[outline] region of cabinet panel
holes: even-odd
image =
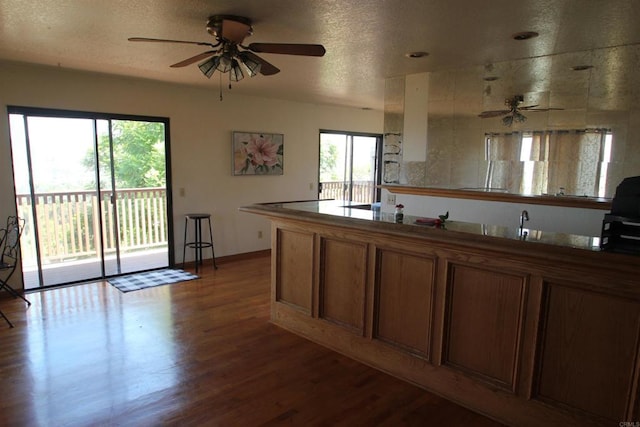
[[[314,250],[314,234],[282,229],[277,229],[277,239],[276,290],[276,301],[287,303],[295,306],[310,314],[312,305],[313,264]]]
[[[629,419],[626,412],[633,403],[629,401],[638,357],[638,331],[640,327],[640,302],[547,282],[545,299],[542,314],[540,348],[537,361],[538,371],[538,381],[534,397],[549,403],[569,406],[616,421]]]
[[[519,344],[523,326],[523,307],[527,277],[469,265],[448,264],[448,277],[445,326],[442,363],[477,376],[514,393],[518,362]]]
[[[384,341],[403,350],[418,354],[429,359],[430,351],[430,335],[434,282],[435,263],[433,259],[411,255],[395,251],[378,249],[377,264],[376,303],[374,326],[374,338]]]
[[[367,265],[367,245],[363,243],[323,237],[321,240],[319,317],[332,321],[362,334],[364,327],[364,316],[365,288]]]

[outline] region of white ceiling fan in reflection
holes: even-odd
[[[508,109],[484,111],[477,116],[481,118],[490,118],[504,116],[502,119],[502,123],[506,126],[510,126],[514,123],[520,123],[526,121],[527,117],[522,113],[523,111],[538,112],[542,112],[554,110],[563,110],[563,108],[537,108],[539,105],[520,106],[524,101],[523,95],[517,95],[505,99],[505,104],[508,108]]]

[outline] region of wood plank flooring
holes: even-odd
[[[0,307],[17,327],[10,329],[0,322],[0,426],[154,426],[162,425],[191,426],[245,426],[268,425],[319,426],[499,426],[496,422],[269,324],[269,293],[270,265],[268,256],[219,264],[217,272],[208,264],[200,271],[201,279],[123,294],[106,282],[100,282],[28,294],[33,306],[27,307],[17,299],[0,298]]]

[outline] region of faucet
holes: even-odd
[[[520,234],[522,234],[524,226],[524,221],[529,221],[529,215],[527,210],[523,210],[520,215],[519,222],[519,226]]]

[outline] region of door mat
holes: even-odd
[[[118,289],[123,292],[129,292],[147,288],[187,281],[199,278],[199,276],[189,273],[179,269],[164,269],[145,272],[126,275],[108,279],[109,283]]]

